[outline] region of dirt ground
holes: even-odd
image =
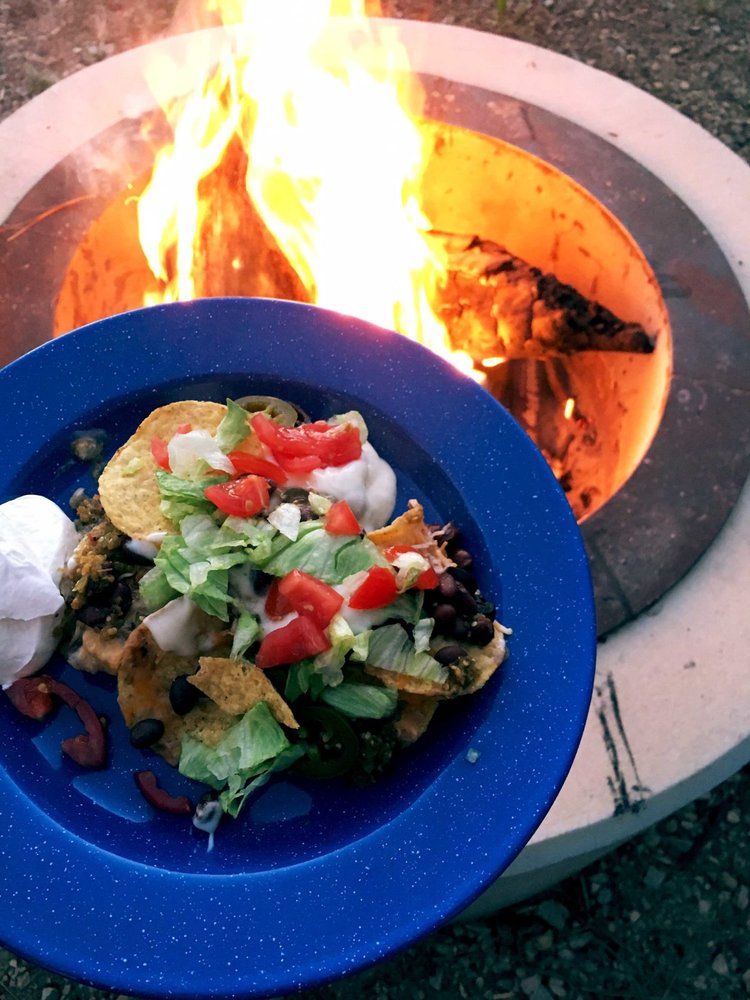
[[[487,1000],[595,1000],[609,998],[641,1000],[732,1000],[750,995],[750,857],[746,837],[750,815],[750,767],[555,889],[487,919],[446,927],[403,953],[348,980],[304,994],[307,1000],[428,1000],[444,998]],[[383,5],[391,16],[444,21],[508,35],[561,52],[635,83],[690,116],[746,160],[750,158],[750,5],[742,0],[524,0],[461,0],[392,0]],[[60,79],[89,64],[168,32],[189,28],[207,21],[187,3],[174,0],[110,0],[104,5],[85,0],[0,0],[0,119]],[[5,1000],[112,1000],[113,995],[65,980],[0,949],[0,999]]]

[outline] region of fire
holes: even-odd
[[[175,140],[158,154],[150,183],[138,203],[139,237],[148,263],[159,284],[161,301],[195,298],[203,266],[201,236],[209,207],[199,188],[203,180],[216,170],[233,142],[239,141],[247,156],[246,190],[253,206],[315,303],[409,335],[450,360],[463,371],[479,378],[467,353],[452,351],[445,326],[430,304],[444,274],[446,263],[425,237],[431,226],[421,207],[421,184],[429,149],[417,115],[423,96],[410,73],[405,51],[392,34],[384,44],[382,30],[377,38],[362,0],[288,0],[270,4],[261,0],[219,0],[218,7],[225,24],[240,25],[216,72],[185,99],[168,108]],[[323,40],[333,14],[349,17],[351,45],[326,50]],[[227,265],[238,271],[242,262],[236,256]]]

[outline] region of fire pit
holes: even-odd
[[[549,881],[552,861],[574,867],[587,854],[628,835],[732,771],[747,755],[740,706],[721,696],[691,663],[706,665],[714,651],[710,635],[687,638],[682,616],[706,619],[712,602],[721,607],[714,565],[725,560],[732,538],[747,546],[742,502],[721,539],[660,607],[658,617],[640,614],[682,578],[709,546],[737,501],[748,470],[746,403],[750,370],[747,304],[726,257],[733,255],[733,218],[718,190],[718,209],[679,172],[673,150],[663,151],[641,120],[659,121],[673,144],[688,143],[694,154],[719,161],[733,191],[748,183],[746,174],[717,143],[645,95],[550,53],[463,30],[406,22],[397,26],[429,95],[425,113],[435,125],[426,200],[436,229],[502,244],[519,257],[571,284],[630,322],[639,322],[654,339],[654,353],[580,351],[573,357],[512,360],[497,367],[480,358],[490,390],[516,400],[515,409],[554,465],[565,452],[565,420],[593,440],[582,453],[583,479],[576,481],[568,466],[557,469],[581,519],[594,574],[601,635],[637,617],[609,639],[600,656],[600,688],[581,755],[562,797],[517,867]],[[7,241],[2,249],[4,280],[0,308],[10,331],[5,361],[56,333],[94,318],[97,309],[136,306],[148,279],[134,231],[134,195],[148,170],[162,129],[141,72],[155,56],[172,56],[180,67],[210,66],[217,56],[224,32],[209,31],[160,43],[95,66],[45,95],[4,124],[8,148],[20,148],[25,129],[54,120],[56,103],[78,101],[81,93],[100,95],[76,135],[57,134],[4,188]],[[667,758],[659,740],[660,705],[672,702],[697,733],[708,691],[709,718],[722,718],[725,726],[697,751],[698,737],[673,738]],[[542,885],[538,880],[516,890],[512,875],[504,877],[487,905]],[[175,94],[189,85],[184,71],[169,80]],[[347,32],[343,25],[329,31],[334,48]],[[557,411],[553,431],[544,416],[552,401]],[[721,248],[690,208],[722,239]],[[592,481],[588,471],[595,466],[606,482]],[[676,784],[704,772],[677,794]],[[592,88],[609,97],[591,103]]]

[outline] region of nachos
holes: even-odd
[[[119,705],[135,745],[159,754],[185,775],[210,786],[224,812],[236,817],[250,793],[276,771],[290,766],[304,775],[372,780],[398,749],[423,734],[441,701],[475,693],[505,659],[507,629],[495,620],[495,607],[478,591],[470,556],[453,524],[429,525],[417,499],[393,519],[396,485],[394,472],[372,447],[364,420],[356,411],[316,421],[276,419],[273,407],[245,401],[221,403],[178,401],[151,412],[109,462],[100,478],[98,499],[78,503],[89,523],[68,570],[67,601],[77,623],[67,653],[74,667],[116,673]]]

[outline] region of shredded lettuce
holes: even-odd
[[[272,554],[267,559],[254,548],[252,557],[254,564],[269,574],[281,577],[295,569],[299,569],[330,584],[339,584],[348,576],[376,565],[388,565],[378,548],[366,538],[336,535],[326,532],[321,521],[308,521],[301,524],[298,538],[293,542],[282,536],[273,539],[271,546]]]
[[[327,631],[331,646],[328,650],[316,656],[313,662],[313,669],[323,680],[326,685],[333,686],[339,685],[343,680],[343,666],[348,655],[353,661],[366,662],[370,630],[355,634],[344,617],[338,613],[332,618]]]
[[[214,505],[204,496],[204,488],[224,482],[228,479],[225,475],[208,477],[193,481],[180,478],[165,471],[158,470],[156,474],[161,496],[160,509],[164,516],[178,526],[186,516],[198,513],[211,514],[215,509]]]
[[[304,746],[290,744],[265,702],[259,702],[248,710],[235,725],[230,728],[216,747],[210,747],[188,735],[183,735],[179,765],[180,773],[221,791],[220,801],[223,811],[234,817],[238,815],[248,796],[252,791],[266,782],[272,773],[290,766],[305,753]]]
[[[268,782],[273,773],[287,769],[305,754],[305,748],[302,744],[290,745],[274,758],[256,775],[243,780],[239,775],[230,779],[228,786],[219,796],[219,800],[224,812],[236,818],[243,807],[245,802],[251,793]]]
[[[382,688],[363,683],[344,682],[334,688],[325,688],[319,699],[348,717],[359,718],[381,719],[391,715],[395,711],[398,699],[398,692],[390,688]]]
[[[173,588],[167,580],[162,568],[154,565],[141,579],[139,585],[140,594],[149,612],[157,610],[173,599],[179,596],[180,592]]]
[[[182,479],[195,480],[203,478],[209,470],[214,469],[233,474],[235,470],[231,462],[219,448],[211,432],[205,429],[196,429],[188,432],[175,434],[168,444],[169,465],[174,475]]]
[[[413,637],[415,649],[417,653],[426,652],[428,649],[435,623],[434,618],[422,618],[415,624],[413,632]]]
[[[249,413],[231,399],[226,399],[227,413],[217,427],[215,439],[218,447],[225,455],[231,452],[250,434]]]
[[[313,512],[322,518],[332,506],[332,501],[327,497],[319,494],[311,490],[308,494],[308,501]]]
[[[448,676],[448,670],[426,652],[417,652],[414,642],[400,624],[394,623],[374,630],[370,636],[367,661],[371,665],[387,670],[444,684]]]
[[[288,701],[293,702],[302,695],[309,692],[314,701],[319,696],[325,685],[322,676],[315,671],[315,661],[312,657],[292,664],[287,674],[284,693],[284,698]]]
[[[232,647],[230,654],[230,659],[241,659],[249,647],[260,637],[261,629],[259,619],[253,614],[243,610],[238,619],[235,628]]]
[[[283,535],[292,541],[296,541],[299,534],[299,530],[301,521],[301,511],[298,505],[290,503],[282,503],[268,515],[267,521],[271,524]]]
[[[415,551],[411,551],[398,554],[393,564],[397,570],[396,581],[400,591],[408,590],[417,580],[422,573],[429,568],[430,564],[421,554]]]
[[[204,783],[218,790],[223,789],[229,781],[254,777],[291,744],[265,702],[258,702],[247,711],[225,734],[217,746],[211,747],[184,733],[182,737],[179,771],[185,776]]]
[[[165,596],[169,599],[176,594],[186,594],[204,611],[225,621],[229,621],[229,569],[247,561],[245,538],[223,525],[219,527],[209,515],[196,514],[185,517],[181,523],[181,535],[170,535],[165,538],[155,559],[155,566],[146,576],[146,592],[144,599],[152,610],[155,602]]]

